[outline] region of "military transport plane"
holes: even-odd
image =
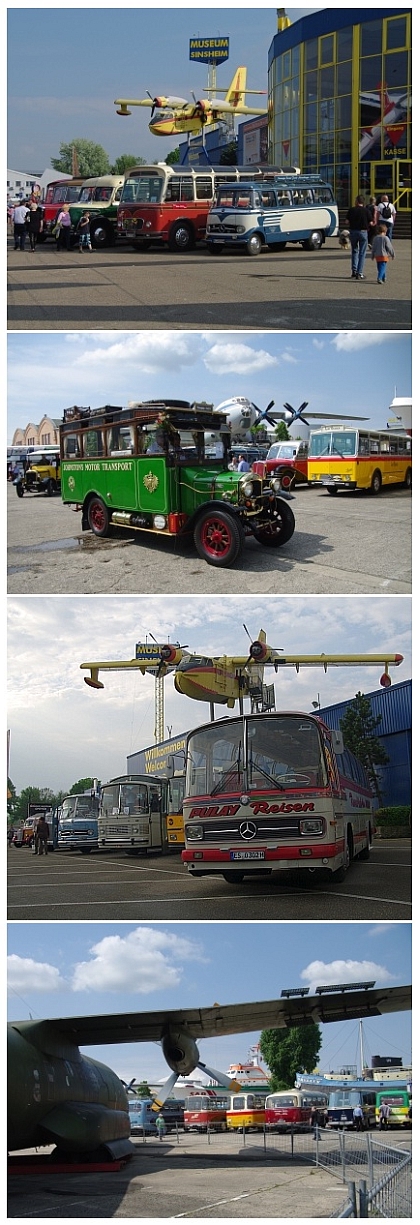
[[[127,1096],[120,1079],[110,1068],[81,1054],[79,1046],[102,1043],[159,1042],[172,1074],[154,1105],[156,1111],[169,1094],[178,1076],[189,1075],[197,1066],[226,1086],[237,1084],[204,1064],[200,1058],[197,1040],[221,1035],[373,1017],[412,1008],[410,986],[376,988],[373,982],[318,987],[312,996],[307,987],[282,992],[279,999],[203,1008],[19,1021],[9,1024],[9,1068],[8,1151],[53,1144],[61,1160],[96,1156],[116,1160],[135,1152],[131,1143]]]
[[[121,116],[131,115],[130,106],[150,107],[151,111],[149,131],[156,136],[169,136],[183,134],[200,134],[204,127],[213,124],[227,116],[244,115],[264,115],[267,109],[245,105],[245,94],[256,93],[261,94],[265,91],[250,90],[246,86],[247,69],[243,65],[237,69],[224,98],[200,99],[193,98],[192,102],[176,96],[149,96],[143,99],[116,99],[114,103],[118,108],[116,113]]]

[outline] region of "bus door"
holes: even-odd
[[[149,846],[154,849],[159,848],[164,852],[167,848],[168,837],[166,812],[167,806],[165,798],[167,794],[167,784],[156,783],[149,786],[149,825],[150,831]]]

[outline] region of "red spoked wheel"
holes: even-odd
[[[90,529],[97,537],[104,537],[108,534],[110,521],[110,515],[107,507],[99,497],[93,497],[89,504],[87,516]]]
[[[226,511],[215,509],[207,509],[198,520],[194,532],[194,541],[198,554],[211,565],[222,567],[232,565],[239,555],[243,547],[244,535],[241,523]]]

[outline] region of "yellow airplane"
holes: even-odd
[[[91,676],[83,678],[89,687],[100,689],[105,686],[99,679],[99,672],[105,670],[139,670],[143,675],[148,672],[155,676],[164,676],[174,671],[174,685],[177,692],[196,700],[225,705],[232,710],[238,700],[242,710],[244,697],[250,698],[253,709],[258,709],[263,699],[263,687],[264,667],[273,667],[276,673],[286,667],[294,667],[297,673],[303,667],[322,667],[326,673],[328,667],[343,666],[384,666],[384,672],[380,678],[380,684],[385,687],[391,686],[390,667],[399,665],[403,660],[403,655],[390,653],[346,655],[327,654],[315,655],[286,655],[267,644],[265,631],[261,630],[257,640],[251,641],[248,655],[211,657],[195,655],[179,644],[138,643],[136,647],[136,658],[128,661],[88,662],[80,664],[81,670],[89,670]]]
[[[265,91],[248,90],[246,86],[247,68],[242,66],[237,69],[224,99],[193,99],[192,103],[185,99],[174,96],[160,96],[152,98],[150,94],[146,99],[116,99],[114,103],[117,107],[117,114],[121,116],[131,115],[130,106],[151,107],[151,119],[149,125],[150,132],[157,136],[167,136],[187,134],[200,134],[205,126],[212,124],[227,115],[264,115],[267,109],[247,106],[245,102],[246,94],[261,94]],[[207,93],[214,92],[208,88]]]

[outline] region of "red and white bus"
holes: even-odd
[[[62,207],[64,203],[75,203],[78,199],[84,179],[80,177],[67,178],[49,183],[42,201],[44,226],[41,237],[43,240],[51,235],[59,211]]]
[[[184,802],[185,849],[182,853],[183,862],[192,876],[220,873],[228,883],[240,883],[247,873],[268,875],[273,871],[297,871],[315,883],[330,873],[336,881],[342,881],[353,858],[368,859],[373,833],[372,794],[366,773],[360,762],[343,745],[342,733],[330,730],[321,719],[312,714],[283,712],[267,714],[253,714],[220,720],[200,727],[189,734],[187,741],[186,792]]]
[[[147,250],[153,243],[168,244],[171,251],[185,251],[191,249],[197,241],[205,237],[207,216],[217,188],[227,182],[251,181],[278,177],[284,171],[275,167],[204,166],[195,168],[181,165],[173,166],[162,163],[148,166],[135,166],[126,173],[118,211],[117,227],[119,236],[128,239],[135,250]],[[300,173],[289,169],[286,173]]]
[[[227,1126],[226,1119],[226,1114],[229,1103],[229,1096],[220,1096],[213,1090],[194,1091],[186,1097],[184,1108],[184,1131],[206,1132],[208,1130],[215,1131],[226,1131]]]
[[[311,1112],[314,1107],[319,1111],[325,1113],[325,1120],[327,1119],[328,1109],[328,1093],[317,1089],[293,1089],[277,1092],[267,1096],[265,1104],[265,1122],[266,1128],[272,1131],[282,1132],[292,1130],[309,1130],[312,1124],[312,1117]]]

